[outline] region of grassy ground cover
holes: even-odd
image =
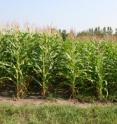
[[[117,124],[117,106],[108,106],[104,107],[104,106],[97,107],[97,106],[82,108],[76,106],[62,105],[51,105],[47,104],[49,105],[44,105],[36,106],[32,105],[28,106],[19,106],[19,107],[8,105],[1,105],[0,108],[0,124]]]

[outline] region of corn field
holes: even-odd
[[[13,94],[18,98],[21,98],[31,94],[31,93],[35,93],[40,96],[45,97],[51,95],[55,97],[77,98],[81,96],[87,96],[94,97],[98,99],[107,99],[111,97],[117,97],[117,42],[107,41],[99,41],[99,42],[92,40],[87,41],[83,40],[74,40],[66,39],[64,42],[59,34],[53,34],[51,35],[47,33],[35,33],[23,32],[17,31],[19,32],[10,32],[0,33],[0,90],[2,91],[6,86],[8,91],[13,90]]]

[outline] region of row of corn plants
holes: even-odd
[[[31,82],[33,85],[38,84],[38,94],[44,97],[50,94],[66,96],[72,98],[76,98],[80,95],[89,96],[94,96],[99,99],[108,98],[109,96],[113,96],[117,97],[117,43],[110,41],[99,41],[101,42],[93,41],[82,41],[78,40],[72,41],[74,40],[67,39],[63,41],[59,34],[35,33],[23,32],[17,31],[19,32],[6,32],[0,34],[0,90],[5,83],[11,82],[11,84],[15,86],[15,94],[17,98],[25,97],[29,92],[29,86],[31,89]]]

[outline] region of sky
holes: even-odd
[[[98,26],[104,27],[105,26],[111,26],[116,29],[117,25],[117,0],[0,0],[0,24],[5,24],[15,22],[19,23],[20,25],[24,25],[28,23],[28,24],[41,27],[48,26],[50,26],[58,28],[70,30],[71,29],[78,31],[81,30],[86,30],[86,29]]]

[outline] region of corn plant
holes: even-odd
[[[100,44],[101,44],[103,43],[93,41],[93,42],[90,43],[90,46],[88,46],[90,51],[90,53],[89,60],[87,60],[91,63],[90,65],[91,79],[95,89],[96,90],[96,94],[99,99],[101,99],[106,96],[107,98],[108,94],[107,85],[107,81],[105,80],[104,67],[104,56],[103,51],[104,53],[103,49],[100,48]],[[105,92],[105,94],[102,93]]]
[[[58,41],[60,39],[55,36],[52,37],[51,35],[50,37],[46,34],[42,34],[44,35],[38,36],[37,37],[33,42],[31,46],[32,46],[31,48],[31,52],[30,54],[32,58],[31,58],[30,63],[33,67],[32,66],[33,70],[33,71],[37,76],[39,78],[35,79],[37,78],[33,76],[33,78],[41,87],[41,95],[44,96],[47,94],[48,88],[50,83],[50,79],[52,76],[52,71],[54,64],[54,59],[56,58],[57,54],[56,52],[59,46],[58,44],[60,42]]]
[[[1,46],[0,44],[1,49],[0,53],[1,57],[0,63],[1,67],[6,73],[6,75],[5,75],[0,79],[4,79],[11,80],[16,86],[16,97],[18,98],[23,96],[26,90],[26,81],[28,76],[27,76],[25,71],[26,61],[27,60],[26,55],[27,54],[26,51],[26,46],[25,48],[26,44],[25,43],[21,43],[19,39],[20,34],[15,34],[17,35],[5,35],[1,40]]]
[[[69,41],[65,41],[67,42],[64,42],[61,50],[62,55],[61,53],[58,58],[59,60],[58,67],[59,69],[58,76],[62,76],[67,80],[63,82],[60,82],[64,84],[62,85],[66,85],[70,87],[71,94],[70,97],[74,98],[78,92],[78,86],[77,88],[79,81],[78,83],[78,78],[79,78],[82,72],[82,71],[79,67],[81,66],[79,66],[81,63],[79,55],[80,54],[78,50],[77,49],[77,43]]]
[[[115,94],[116,97],[117,95],[117,91],[116,93],[117,89],[117,65],[116,67],[117,63],[117,44],[113,42],[105,42],[105,46],[104,47],[105,52],[104,67],[105,79],[108,83],[108,91],[110,95]]]

